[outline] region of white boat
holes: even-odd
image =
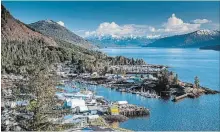
[[[142,93],[140,95],[145,97],[148,98],[159,98],[159,97],[155,92],[151,93],[148,91],[150,90],[146,91],[148,92]]]

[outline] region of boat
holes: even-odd
[[[155,92],[151,93],[148,91],[150,90],[146,91],[148,92],[142,93],[140,95],[145,97],[148,98],[159,98],[159,97]]]

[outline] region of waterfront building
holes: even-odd
[[[111,115],[119,115],[119,110],[118,105],[115,104],[110,107],[110,111]]]

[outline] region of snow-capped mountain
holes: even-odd
[[[121,37],[106,35],[102,35],[104,36],[94,36],[86,37],[87,40],[94,44],[99,46],[100,47],[132,47],[145,46],[150,43],[156,41],[154,40],[158,39],[153,36],[140,37],[138,36],[131,36]]]
[[[218,45],[220,44],[220,31],[214,30],[199,30],[194,32],[182,35],[177,35],[169,37],[162,38],[155,41],[147,45],[147,47],[165,47],[170,48],[168,47],[185,48],[197,48],[205,46]]]

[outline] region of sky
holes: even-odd
[[[64,26],[75,33],[83,37],[95,36],[99,36],[110,35],[114,37],[135,36],[145,36],[152,38],[162,36],[167,36],[179,34],[183,34],[195,31],[201,29],[207,29],[212,30],[219,29],[220,6],[220,2],[173,2],[115,2],[75,2],[73,1],[65,2],[16,2],[2,1],[3,5],[8,9],[15,18],[27,24],[35,22],[41,20],[53,20]]]

